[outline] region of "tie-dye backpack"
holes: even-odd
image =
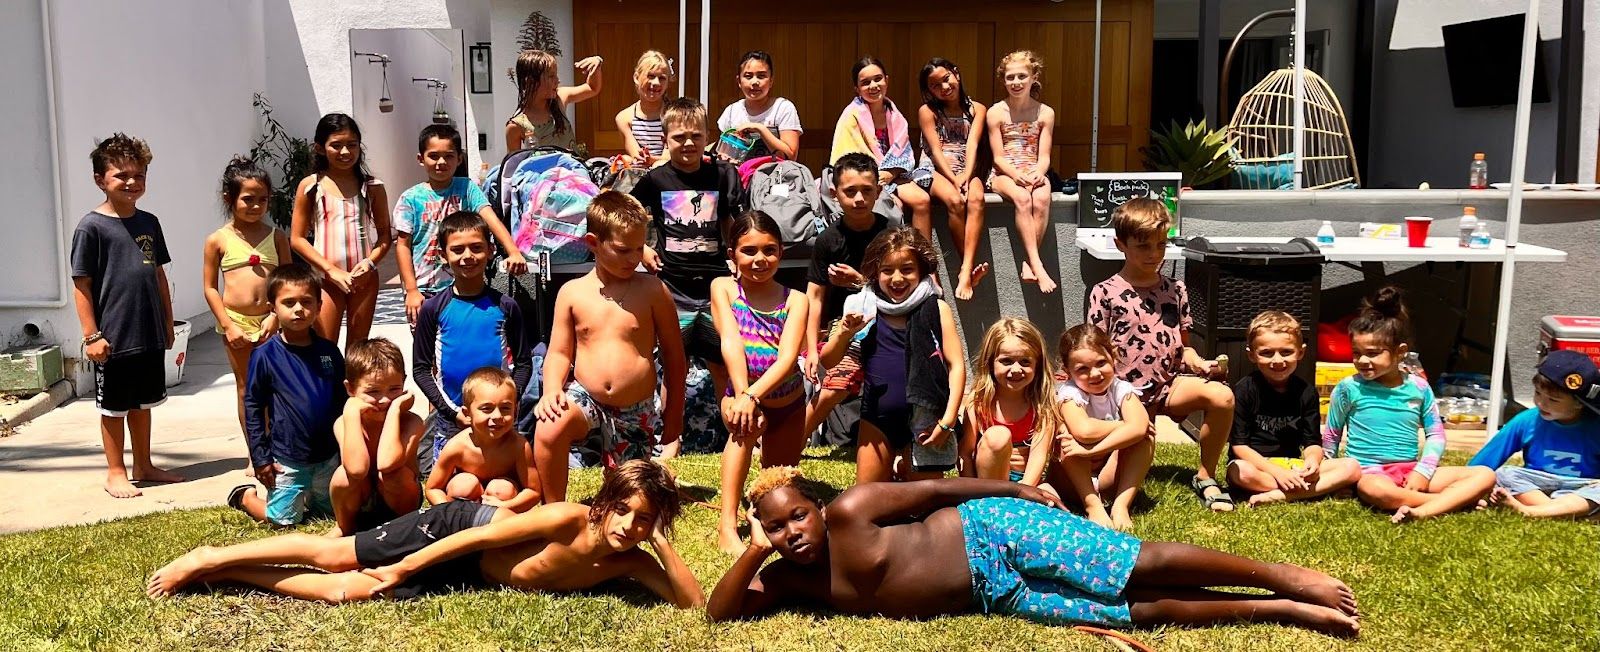
[[[547,254],[550,264],[578,263],[588,259],[589,253],[581,238],[586,232],[586,209],[599,190],[582,162],[567,150],[553,147],[537,147],[512,153],[485,177],[483,190],[510,231],[518,247],[530,262],[537,261],[541,254]]]

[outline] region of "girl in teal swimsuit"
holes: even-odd
[[[719,548],[736,555],[744,548],[738,534],[739,502],[757,439],[761,446],[763,467],[798,465],[805,440],[805,397],[797,360],[807,324],[808,299],[802,293],[788,289],[775,280],[783,250],[779,227],[767,214],[752,210],[736,217],[728,226],[724,241],[730,244],[728,252],[737,276],[716,278],[711,285],[712,312],[730,382],[720,410],[730,435],[721,460],[722,515],[719,519]]]

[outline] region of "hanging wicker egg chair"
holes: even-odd
[[[1274,71],[1243,96],[1227,127],[1228,137],[1235,142],[1231,186],[1237,189],[1293,189],[1293,90],[1294,72],[1291,67]],[[1360,179],[1347,120],[1336,96],[1324,79],[1311,70],[1304,70],[1304,138],[1306,150],[1302,156],[1304,172],[1303,189],[1360,187]]]

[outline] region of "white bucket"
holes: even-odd
[[[191,333],[191,324],[187,321],[178,320],[174,322],[174,343],[171,349],[166,351],[165,364],[165,387],[172,387],[181,383],[186,359],[187,344]]]

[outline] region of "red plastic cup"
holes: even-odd
[[[1408,243],[1410,247],[1417,248],[1425,247],[1429,229],[1433,220],[1431,217],[1421,216],[1406,216],[1405,220],[1407,228]]]

